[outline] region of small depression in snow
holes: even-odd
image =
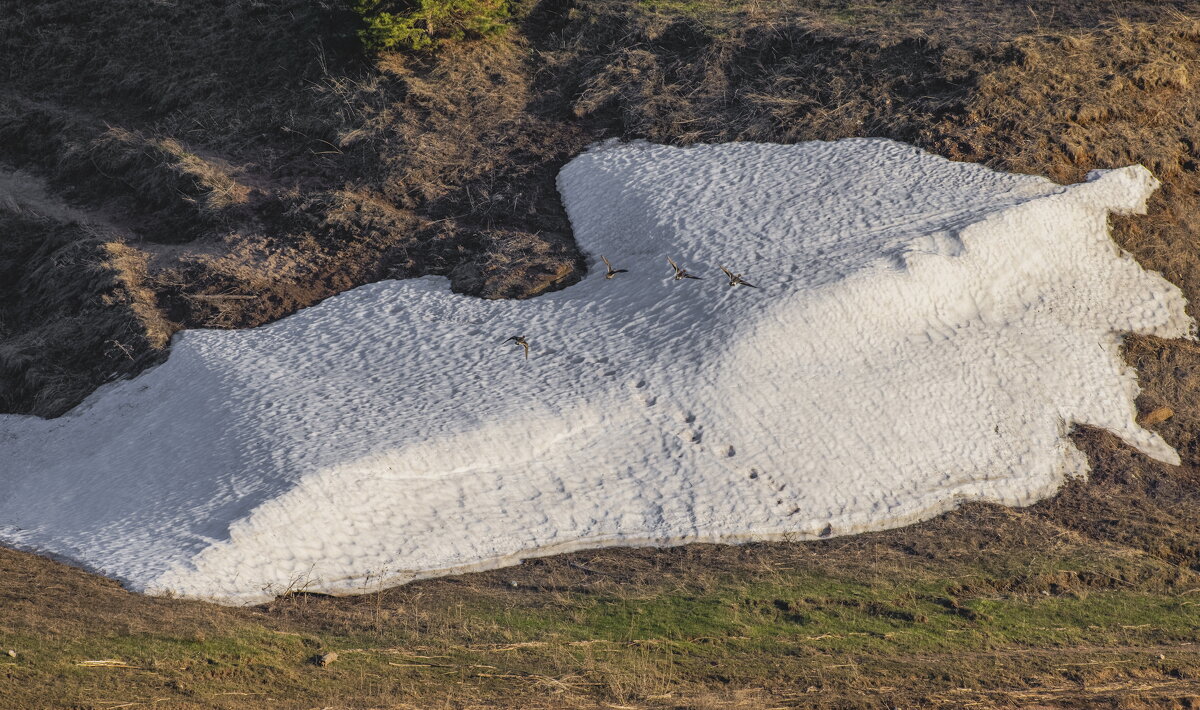
[[[453,294],[440,277],[378,283],[352,290],[268,326],[246,331],[187,331],[176,337],[170,359],[136,378],[107,385],[63,418],[0,416],[0,541],[70,559],[143,590],[238,603],[258,602],[288,589],[350,593],[443,573],[511,564],[524,557],[590,547],[839,535],[911,523],[973,499],[1020,506],[1049,495],[1087,464],[1065,437],[1073,422],[1107,428],[1153,457],[1177,462],[1174,450],[1133,421],[1136,379],[1117,352],[1123,332],[1189,337],[1193,329],[1181,291],[1116,247],[1108,235],[1108,213],[1140,213],[1158,183],[1140,166],[1100,172],[1073,186],[946,160],[886,139],[791,145],[731,144],[678,148],[642,143],[600,143],[564,166],[558,184],[579,243],[592,261],[588,278],[568,289],[524,302],[483,301]],[[676,279],[667,257],[699,279]],[[625,271],[608,280],[601,256]],[[751,285],[732,285],[722,266]],[[523,335],[530,353],[510,340]]]

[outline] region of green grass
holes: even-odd
[[[1130,589],[1075,591],[1062,594],[996,594],[960,600],[961,584],[919,574],[887,581],[858,574],[842,575],[796,571],[740,578],[730,576],[643,593],[559,591],[552,601],[499,587],[488,593],[434,600],[408,612],[412,616],[369,633],[363,625],[329,628],[281,625],[278,618],[208,622],[186,630],[89,633],[85,628],[52,635],[0,622],[0,649],[19,650],[11,665],[0,666],[0,694],[31,707],[51,701],[88,707],[157,699],[200,706],[245,707],[267,698],[281,707],[307,699],[355,698],[364,707],[400,692],[419,706],[449,697],[523,698],[536,705],[540,693],[577,704],[599,699],[655,706],[668,695],[709,692],[713,686],[782,689],[799,682],[824,688],[866,683],[893,689],[900,670],[909,681],[937,674],[984,692],[990,676],[979,667],[1011,654],[1020,673],[1074,673],[1092,666],[1125,669],[1154,667],[1163,646],[1178,646],[1190,668],[1200,666],[1200,659],[1183,644],[1196,637],[1200,613],[1188,597]],[[300,597],[284,602],[314,621],[326,600]],[[315,654],[338,651],[339,660],[324,669],[309,662]],[[121,665],[81,665],[102,660],[119,661]],[[1028,651],[1059,650],[1045,659]]]
[[[553,186],[559,164],[593,139],[616,136],[671,141],[835,139],[864,134],[910,140],[947,157],[1073,183],[1090,169],[1144,162],[1165,182],[1148,217],[1114,219],[1117,242],[1197,298],[1195,140],[1196,92],[1108,80],[1149,63],[1197,69],[1195,27],[1168,21],[1166,5],[1051,3],[1031,14],[1027,3],[773,2],[766,0],[602,0],[564,4],[522,0],[510,35],[416,61],[398,54],[368,68],[342,54],[309,3],[293,0],[246,3],[112,3],[48,0],[0,17],[7,71],[0,103],[0,149],[7,161],[39,169],[83,195],[153,238],[175,238],[159,225],[185,201],[251,195],[244,245],[266,250],[278,271],[253,272],[263,302],[234,313],[194,307],[192,295],[238,291],[247,280],[220,258],[184,280],[145,281],[146,302],[179,305],[187,327],[252,325],[274,319],[376,273],[386,253],[414,251],[430,234],[411,226],[426,221],[452,229],[402,273],[444,273],[487,224],[520,250],[520,259],[496,259],[492,296],[571,263],[572,250],[534,235],[570,235]],[[1193,345],[1129,338],[1129,362],[1139,368],[1143,410],[1170,404],[1177,416],[1155,428],[1184,455],[1185,467],[1160,466],[1094,431],[1076,437],[1093,464],[1093,476],[1034,508],[1017,511],[979,505],[903,530],[814,543],[588,552],[339,600],[296,596],[250,610],[130,595],[116,584],[43,559],[0,549],[0,708],[627,707],[1200,707],[1200,654],[1195,649],[1200,560],[1199,351]],[[81,398],[100,370],[76,329],[60,328],[30,363],[78,366]],[[466,217],[459,210],[478,189],[533,198],[489,205]],[[16,300],[33,339],[59,309]],[[33,291],[81,284],[97,262],[82,262]],[[128,131],[128,145],[94,142],[109,125]],[[1067,105],[1091,94],[1104,109],[1087,115]],[[41,395],[32,387],[9,406],[28,412]],[[331,650],[340,658],[327,668],[309,661]],[[295,207],[300,225],[270,215]],[[1072,36],[1042,36],[1048,26],[1070,29]],[[1129,19],[1161,23],[1140,29],[1117,22]],[[11,381],[32,382],[29,370],[16,368]],[[27,224],[8,231],[40,239]]]
[[[551,611],[476,609],[476,615],[497,618],[503,626],[525,640],[550,634],[567,641],[602,640],[618,643],[645,640],[690,644],[702,638],[706,644],[752,652],[781,644],[802,644],[823,650],[888,653],[918,651],[946,653],[963,648],[977,648],[981,638],[996,644],[1053,645],[1140,639],[1145,642],[1190,639],[1200,626],[1200,611],[1181,598],[1137,592],[1113,591],[1053,597],[1002,596],[957,602],[951,585],[881,584],[814,576],[799,576],[786,582],[745,584],[730,580],[715,589],[677,591],[647,598],[573,596],[565,608]]]

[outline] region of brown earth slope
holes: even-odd
[[[614,136],[676,143],[890,136],[949,157],[1071,182],[1092,170],[1141,162],[1163,181],[1147,217],[1114,220],[1114,238],[1149,268],[1160,270],[1196,303],[1200,291],[1200,3],[1194,2],[909,2],[545,0],[521,3],[508,37],[448,47],[434,55],[363,58],[352,43],[353,20],[328,3],[290,0],[170,2],[51,0],[0,7],[0,412],[61,415],[100,384],[160,361],[180,327],[254,327],[372,279],[444,273],[456,290],[485,297],[527,297],[573,284],[584,267],[553,185],[557,168],[591,141]],[[1198,625],[1186,596],[1200,587],[1200,349],[1191,344],[1132,337],[1125,352],[1142,376],[1141,413],[1169,406],[1175,415],[1152,426],[1182,453],[1181,468],[1154,463],[1097,430],[1076,433],[1095,473],[1042,504],[1018,512],[975,506],[909,529],[825,543],[607,552],[531,562],[515,570],[424,583],[348,601],[299,597],[247,612],[135,597],[107,582],[44,560],[0,549],[0,639],[129,639],[160,626],[196,645],[245,625],[299,638],[388,639],[422,657],[487,644],[537,650],[510,662],[514,649],[457,657],[453,683],[414,672],[377,681],[375,665],[318,683],[298,669],[263,674],[169,659],[130,682],[144,705],[160,695],[184,706],[252,707],[260,691],[288,707],[313,703],[438,705],[817,706],[1200,706],[1200,655],[1184,646]],[[884,648],[806,645],[661,651],[671,634],[629,618],[645,644],[624,647],[609,666],[544,628],[496,629],[496,608],[565,615],[584,630],[593,611],[712,597],[744,619],[766,617],[822,635],[821,613],[908,634],[939,614],[980,635],[1007,617],[981,609],[1013,603],[1062,632],[1000,632],[968,645]],[[123,687],[49,666],[25,676],[18,663],[0,673],[15,707],[90,706],[95,691]],[[1163,619],[1147,621],[1134,607],[1114,609],[1112,629],[1065,610],[1072,603],[1115,594],[1179,599]],[[895,592],[873,602],[787,579],[796,570]],[[809,596],[753,602],[765,586],[794,583]],[[1032,611],[1044,598],[1065,605],[1057,619]]]

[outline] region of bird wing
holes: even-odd
[[[613,269],[612,268],[611,264],[607,258],[602,255],[601,254],[601,258],[604,263],[605,263],[609,270]]]
[[[677,264],[668,256],[667,259],[669,263],[676,272],[679,272],[680,270]]]

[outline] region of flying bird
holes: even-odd
[[[691,274],[679,266],[669,257],[667,257],[668,262],[674,270],[674,280],[689,279],[696,279],[698,280],[702,278]]]
[[[524,336],[512,336],[503,341],[505,343],[512,341],[516,344],[522,346],[525,352],[525,359],[528,359],[530,347]]]
[[[606,265],[607,269],[606,279],[612,279],[616,274],[621,273],[625,273],[629,270],[621,269],[614,269],[609,261],[601,254],[601,258]]]
[[[721,269],[729,279],[729,286],[747,286],[752,288],[756,288],[758,287],[743,280],[742,275],[733,273],[721,265]]]

